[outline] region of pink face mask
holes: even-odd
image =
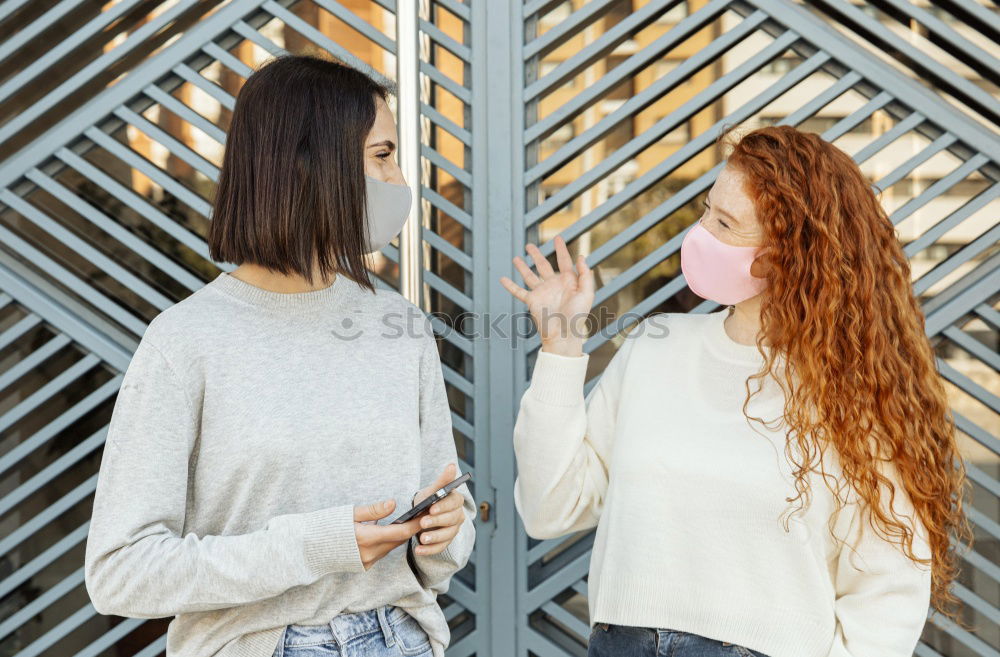
[[[681,269],[687,283],[691,290],[700,297],[712,300],[724,305],[732,305],[757,295],[766,287],[766,280],[750,275],[750,268],[759,248],[755,246],[737,246],[726,244],[715,237],[698,222],[688,232],[681,244]]]

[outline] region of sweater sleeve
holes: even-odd
[[[176,372],[161,352],[144,335],[124,375],[107,430],[85,550],[85,587],[98,613],[140,618],[156,618],[236,606],[275,596],[292,587],[308,584],[328,573],[363,573],[364,569],[355,538],[352,506],[340,506],[275,516],[258,530],[238,535],[199,535],[184,532],[190,461],[201,418]]]
[[[855,501],[845,506],[836,522],[838,535],[847,537],[849,545],[842,545],[836,562],[835,579],[835,610],[837,621],[834,641],[829,657],[911,657],[916,647],[927,619],[931,592],[931,572],[929,566],[918,564],[906,556],[898,542],[890,542],[875,532],[867,513],[863,513]],[[915,528],[913,551],[919,558],[931,558],[931,553],[925,527],[916,515],[905,490],[895,475],[895,469],[890,466],[882,470],[894,484],[895,493],[892,505],[898,518],[911,523],[911,528]],[[882,492],[883,508],[888,511],[888,489],[884,487]],[[846,533],[840,533],[846,524]]]
[[[543,351],[538,353],[530,384],[522,396],[513,436],[518,472],[514,488],[515,505],[529,535],[537,539],[551,538],[597,526],[609,481],[608,474],[620,392],[629,353],[643,331],[637,329],[632,331],[612,358],[598,382],[585,398],[584,391],[589,353],[574,358]]]
[[[421,353],[419,407],[421,443],[421,481],[424,486],[437,478],[448,463],[456,463],[456,477],[461,476],[451,419],[451,411],[446,391],[440,359],[435,338],[430,333],[425,336]],[[412,550],[418,545],[416,537],[411,538],[409,548],[423,586],[440,595],[448,591],[450,576],[467,565],[474,547],[476,504],[466,483],[455,489],[460,491],[464,499],[463,509],[465,517],[459,531],[446,548],[441,553],[430,555],[420,555]]]

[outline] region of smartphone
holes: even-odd
[[[413,508],[406,512],[389,524],[399,524],[404,523],[426,512],[436,502],[446,497],[454,489],[471,479],[471,473],[466,473],[433,493],[416,504]]]

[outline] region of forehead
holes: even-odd
[[[745,185],[746,179],[743,173],[731,166],[726,165],[720,172],[710,194],[712,202],[716,209],[727,213],[738,219],[756,223],[756,215],[752,199],[745,191]]]
[[[387,139],[395,141],[396,131],[396,124],[393,116],[385,100],[380,97],[376,97],[376,117],[371,131],[368,137],[368,141],[378,142]]]

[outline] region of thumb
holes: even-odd
[[[417,501],[429,495],[436,490],[444,486],[452,481],[456,478],[457,468],[454,463],[449,463],[443,470],[441,474],[434,482],[421,491],[421,494]]]
[[[388,516],[393,510],[395,505],[395,500],[385,500],[387,501],[368,504],[354,507],[354,522],[374,521]]]

